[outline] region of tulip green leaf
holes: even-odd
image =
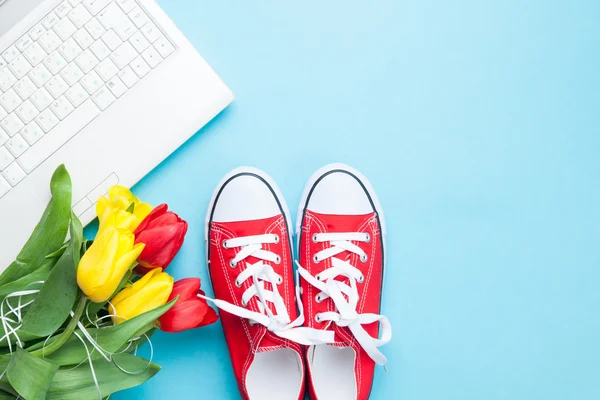
[[[53,174],[50,185],[52,197],[41,219],[27,242],[15,260],[0,276],[0,286],[18,279],[34,271],[43,263],[46,256],[58,250],[64,243],[68,230],[71,213],[72,191],[70,175],[62,164]]]
[[[15,396],[11,395],[8,393],[4,392],[0,392],[0,400],[15,400],[16,398]]]
[[[22,326],[18,334],[27,333],[41,337],[51,335],[58,330],[68,317],[77,298],[78,288],[76,277],[76,270],[80,256],[80,251],[83,239],[82,226],[79,220],[73,215],[70,228],[71,239],[68,247],[50,273],[35,300],[23,317]]]
[[[42,400],[46,399],[46,394],[59,367],[57,364],[35,357],[30,354],[21,348],[17,348],[16,352],[12,356],[9,364],[6,370],[6,374],[9,382],[12,387],[21,397],[27,400]]]
[[[114,362],[109,362],[103,359],[98,360],[93,362],[93,368],[98,381],[98,387],[94,382],[89,363],[87,362],[75,368],[67,368],[59,370],[56,374],[46,398],[48,400],[67,400],[98,399],[98,388],[102,397],[106,397],[113,393],[140,385],[150,379],[160,371],[160,366],[145,359],[128,354],[122,354],[115,358]],[[136,373],[127,373],[122,370],[132,372]]]

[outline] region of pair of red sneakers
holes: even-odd
[[[296,228],[298,267],[294,274],[294,256],[290,214],[281,193],[271,178],[260,170],[244,167],[230,172],[217,187],[208,210],[206,221],[207,254],[210,274],[216,298],[213,302],[222,310],[221,319],[239,389],[244,399],[257,400],[298,400],[304,398],[307,381],[311,400],[361,400],[369,398],[376,364],[385,365],[386,359],[378,348],[391,339],[391,327],[387,319],[379,314],[383,281],[385,246],[385,223],[379,202],[369,182],[359,172],[345,165],[335,164],[319,169],[309,181],[300,203]]]

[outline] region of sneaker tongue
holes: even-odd
[[[238,237],[261,235],[273,231],[273,226],[283,218],[282,214],[263,219],[234,222],[225,222],[227,223],[214,222],[215,225],[222,225],[232,232]]]

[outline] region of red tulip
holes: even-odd
[[[206,295],[200,288],[201,282],[199,278],[187,278],[176,282],[168,300],[169,302],[179,296],[175,305],[158,319],[159,323],[160,329],[166,332],[180,332],[186,330],[200,327],[214,323],[219,319],[214,309],[207,305],[207,301],[197,296],[199,294]]]
[[[164,270],[168,266],[180,249],[183,243],[188,227],[187,222],[183,220],[175,213],[168,211],[168,207],[165,203],[154,208],[150,213],[140,224],[134,232],[135,238],[135,244],[144,243],[145,247],[137,260],[139,264],[136,268],[137,272],[144,274],[155,268],[161,268]]]

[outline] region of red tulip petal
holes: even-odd
[[[203,302],[194,300],[190,300],[182,303],[179,302],[166,313],[159,318],[160,325],[160,329],[167,332],[179,332],[197,327],[201,324],[210,307],[209,307]]]
[[[216,312],[213,308],[209,307],[204,317],[202,322],[196,327],[201,327],[209,325],[217,322],[218,320],[218,316]]]
[[[198,292],[201,285],[201,281],[200,278],[186,278],[175,282],[174,286],[168,301],[173,300],[176,296],[180,296],[179,297],[178,303],[186,301],[191,298],[195,298]]]
[[[138,236],[138,233],[144,230],[151,220],[168,211],[168,204],[161,204],[153,209],[150,213],[138,226],[134,232],[134,235]]]

